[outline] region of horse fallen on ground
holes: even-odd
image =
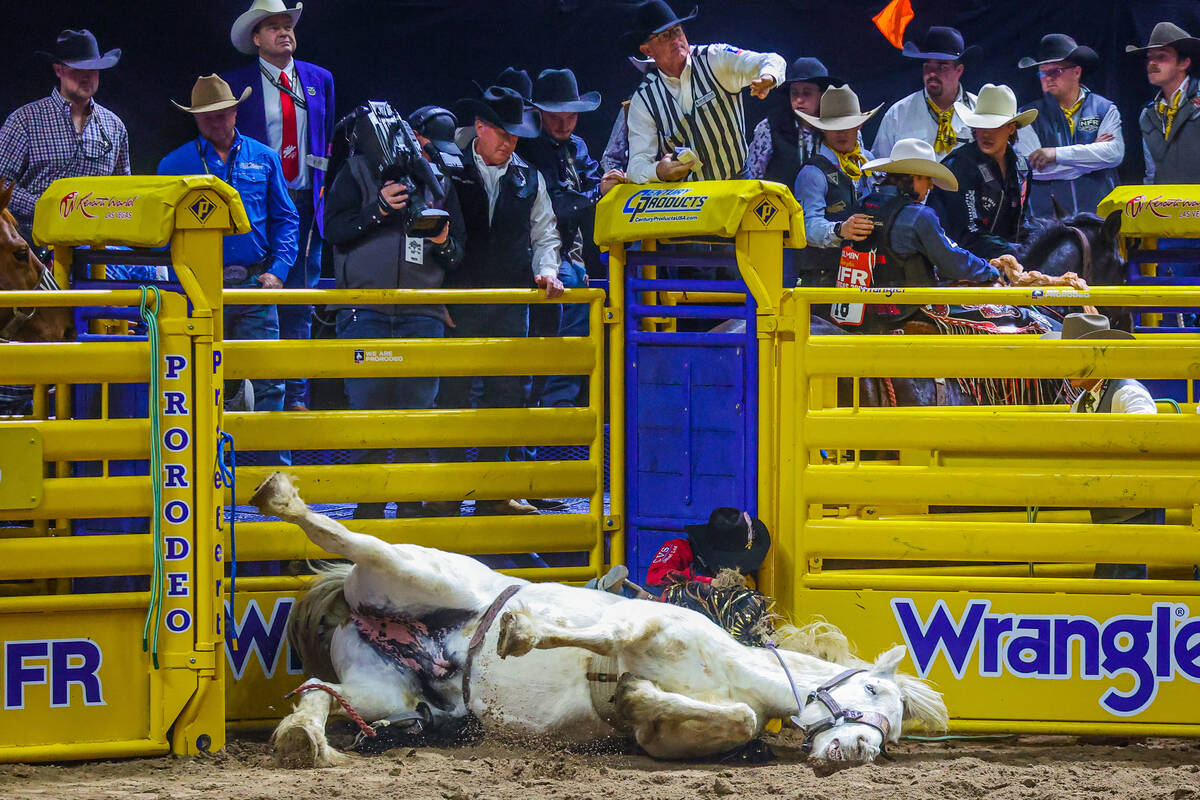
[[[758,737],[768,719],[794,716],[798,704],[788,679],[772,651],[741,645],[702,614],[679,607],[552,583],[534,584],[497,573],[472,558],[413,545],[391,544],[351,530],[306,506],[288,477],[276,472],[261,484],[251,502],[263,512],[300,526],[318,547],[354,562],[326,570],[294,610],[288,634],[310,675],[293,713],[282,720],[271,738],[281,763],[328,767],[349,757],[331,748],[323,731],[330,713],[360,716],[366,722],[420,727],[427,734],[454,727],[473,714],[487,734],[560,743],[586,743],[630,735],[652,757],[668,759],[711,757],[742,746]],[[817,692],[799,711],[817,771],[873,760],[890,743],[898,740],[904,721],[918,721],[931,730],[944,728],[948,720],[941,695],[921,680],[896,672],[906,648],[897,645],[857,671],[798,652],[779,651],[801,697]]]

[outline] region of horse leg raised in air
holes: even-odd
[[[324,722],[332,712],[359,716],[365,725],[390,722],[438,735],[476,717],[485,734],[564,743],[589,743],[630,732],[650,755],[661,758],[704,758],[745,744],[760,734],[767,719],[796,714],[792,687],[770,651],[741,645],[702,614],[680,607],[550,583],[536,584],[498,574],[469,557],[411,545],[390,545],[307,509],[287,477],[277,473],[262,484],[251,501],[264,512],[301,526],[316,545],[355,562],[325,570],[291,613],[288,635],[312,677],[298,706],[277,728],[273,738],[283,760],[321,766],[342,760],[325,739]],[[865,712],[861,719],[849,714],[824,724],[830,713],[823,701],[808,702],[800,718],[810,729],[814,766],[871,761],[889,741],[898,739],[903,719],[920,719],[929,727],[945,727],[946,711],[940,695],[921,680],[895,672],[906,649],[897,646],[858,672],[799,652],[781,652],[802,697],[824,686],[832,703]],[[614,686],[609,674],[623,676]]]

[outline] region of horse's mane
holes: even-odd
[[[774,637],[777,647],[809,655],[849,668],[871,670],[876,664],[864,660],[856,655],[854,646],[840,629],[820,616],[814,615],[813,621],[801,626],[785,623],[778,626]],[[948,714],[942,695],[924,680],[898,671],[893,675],[903,697],[905,729],[909,727],[907,723],[919,724],[924,730],[933,731],[947,730]]]
[[[1039,219],[1040,226],[1027,240],[1019,256],[1020,261],[1041,264],[1047,256],[1066,241],[1074,241],[1075,234],[1069,228],[1093,229],[1098,232],[1103,226],[1103,220],[1096,214],[1083,212],[1064,219]]]

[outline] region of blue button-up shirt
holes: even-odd
[[[986,261],[961,247],[944,232],[937,214],[932,208],[922,204],[915,203],[902,209],[896,216],[890,235],[890,246],[898,254],[904,256],[916,253],[922,254],[935,268],[939,280],[943,282],[964,281],[983,283],[999,280],[999,271]],[[874,194],[883,198],[881,204],[887,202],[898,193],[897,187],[890,185],[881,185]]]
[[[202,138],[189,142],[163,158],[158,167],[159,175],[187,175],[210,174],[226,180],[239,194],[251,225],[250,233],[226,236],[224,240],[224,261],[226,265],[254,266],[269,256],[271,265],[267,270],[284,282],[297,255],[299,216],[289,194],[278,154],[267,146],[236,131],[228,162],[223,162],[210,142]]]
[[[794,192],[804,211],[805,233],[808,246],[824,248],[841,247],[843,240],[833,231],[837,223],[826,218],[826,193],[829,184],[823,171],[813,163],[803,167],[797,175]],[[859,199],[870,193],[873,183],[869,176],[864,175],[855,184],[856,192]],[[822,144],[818,152],[836,166],[838,162],[837,154],[826,144]],[[874,158],[869,150],[861,150],[862,156],[868,161]]]

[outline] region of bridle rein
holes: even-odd
[[[15,341],[17,336],[29,321],[35,317],[38,311],[38,307],[23,308],[13,306],[12,311],[12,316],[0,331],[0,343],[9,343]],[[54,291],[61,290],[51,271],[43,266],[38,285],[32,290]]]

